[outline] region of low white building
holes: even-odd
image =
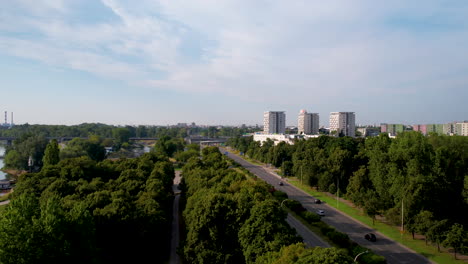
[[[253,135],[254,142],[255,141],[260,141],[261,145],[262,144],[269,139],[270,139],[275,142],[273,143],[276,145],[281,142],[285,142],[289,144],[293,144],[294,142],[295,135],[275,134],[263,134],[257,133]]]

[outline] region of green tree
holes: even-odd
[[[454,258],[457,259],[457,252],[459,252],[467,246],[467,233],[464,229],[462,225],[455,223],[455,224],[451,226],[450,230],[449,230],[445,239],[442,243],[445,246],[452,247],[454,250]]]
[[[425,210],[423,210],[417,214],[414,221],[415,223],[416,231],[425,236],[425,241],[427,246],[427,241],[428,239],[427,234],[430,228],[432,227],[433,223],[433,216],[432,212]]]
[[[286,212],[281,209],[277,201],[270,200],[266,200],[255,205],[251,210],[250,216],[239,230],[239,240],[245,256],[246,263],[254,263],[256,258],[269,251],[279,251],[282,247],[293,243],[297,243],[299,239],[295,234],[295,232],[284,220],[287,216]]]
[[[124,143],[128,143],[131,135],[130,129],[121,127],[122,128],[116,128],[112,130],[112,134],[116,144],[120,146],[121,145]]]
[[[434,223],[427,233],[429,240],[437,244],[438,250],[439,253],[440,251],[440,244],[444,241],[446,237],[446,233],[448,229],[448,221],[449,220],[445,219],[443,220],[434,222]]]
[[[60,155],[59,157],[60,150],[57,141],[54,139],[50,141],[46,148],[45,153],[43,158],[43,162],[44,166],[51,165],[56,165],[60,160]]]
[[[375,222],[375,218],[380,212],[379,213],[380,204],[380,200],[378,197],[376,192],[374,191],[369,190],[366,195],[367,198],[364,203],[364,211],[368,216],[372,218],[373,224],[374,226]]]

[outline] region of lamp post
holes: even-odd
[[[356,255],[354,259],[354,262],[357,263],[357,260],[360,255],[364,254],[369,252],[370,251],[365,251],[363,252],[362,252]]]
[[[33,163],[33,159],[32,156],[29,156],[28,162],[29,172],[32,172]]]
[[[301,186],[303,183],[303,165],[301,161]]]
[[[286,198],[287,199],[285,199],[281,202],[280,206],[282,209],[283,204],[286,200],[290,200]]]

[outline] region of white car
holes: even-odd
[[[325,214],[324,210],[317,210],[317,214],[321,216],[325,216]]]

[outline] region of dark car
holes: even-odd
[[[323,202],[319,199],[315,199],[314,202],[316,204],[320,204]]]
[[[284,185],[282,181],[280,181],[279,184],[281,186],[283,186]]]
[[[369,233],[365,235],[365,239],[372,242],[376,242],[376,237],[373,233]]]

